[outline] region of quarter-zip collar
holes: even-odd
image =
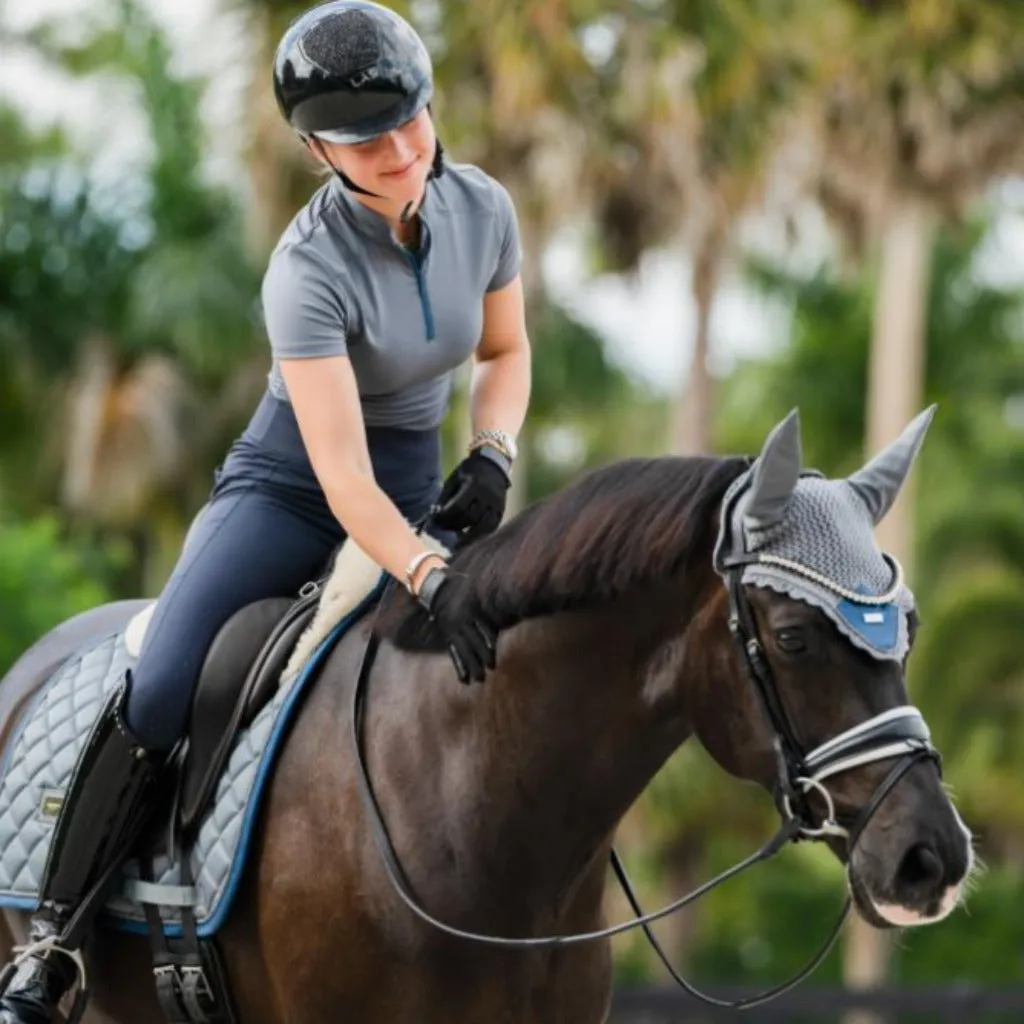
[[[346,220],[365,236],[378,242],[408,251],[396,238],[387,219],[381,214],[362,203],[334,176],[329,183],[340,209]],[[430,237],[429,219],[437,207],[431,189],[429,179],[423,201],[417,212],[420,222],[420,245],[417,251],[422,260],[429,249]]]

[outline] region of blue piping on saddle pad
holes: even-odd
[[[276,710],[262,749],[253,751],[253,761],[258,761],[241,817],[241,826],[231,856],[227,878],[207,917],[197,921],[197,934],[203,938],[213,936],[224,923],[232,907],[244,870],[264,791],[271,776],[290,721],[317,668],[344,634],[382,595],[387,577],[382,573],[374,587],[350,613],[338,622],[313,652],[281,700]],[[28,705],[6,746],[0,766],[0,778],[4,777],[9,759],[18,739],[54,680],[63,669],[58,669]],[[146,921],[123,916],[120,906],[112,908],[109,903],[97,921],[105,927],[129,933],[148,934]],[[25,895],[23,888],[21,893],[7,892],[0,894],[0,906],[32,912],[38,907],[38,897]],[[119,653],[123,661],[123,648],[118,647],[104,669],[104,677],[109,678],[112,672],[123,670],[124,665],[116,665]],[[175,921],[163,920],[163,931],[168,938],[182,935],[182,925]],[[101,647],[111,649],[108,638],[81,655],[87,658]],[[218,811],[219,795],[206,814],[207,821]],[[247,733],[240,733],[235,742],[235,751]],[[138,911],[139,903],[126,904]],[[115,894],[111,901],[125,902]],[[260,721],[258,717],[249,731]]]

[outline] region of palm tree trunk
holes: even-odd
[[[926,316],[935,220],[923,201],[905,196],[894,202],[881,237],[880,263],[869,370],[866,446],[869,453],[877,452],[894,439],[921,408],[924,388]],[[871,988],[883,984],[889,975],[891,940],[889,933],[875,930],[858,918],[851,919],[844,942],[844,981],[849,988]],[[910,577],[913,548],[913,481],[909,481],[876,532],[880,546],[894,555],[902,564]],[[858,1012],[847,1015],[844,1024],[874,1024],[876,1015]]]
[[[256,57],[254,64],[261,74],[255,75],[246,95],[246,116],[250,131],[245,155],[251,194],[245,210],[245,226],[246,242],[255,254],[266,255],[299,208],[308,197],[316,183],[310,171],[314,166],[311,159],[306,157],[301,142],[284,123],[263,70],[271,67],[280,29],[286,24],[292,10],[280,4],[277,11],[256,3],[251,6],[248,27]],[[295,5],[294,14],[302,8]]]
[[[869,370],[866,445],[868,452],[876,452],[896,438],[922,406],[924,390],[926,322],[935,218],[923,201],[905,197],[894,204],[881,238],[881,257]],[[912,557],[913,487],[904,486],[893,506],[876,531],[879,544],[900,559],[909,576]]]
[[[714,384],[709,371],[710,321],[714,298],[717,287],[726,234],[724,218],[718,216],[703,233],[695,254],[691,285],[697,316],[693,350],[686,384],[675,410],[671,427],[670,449],[675,455],[697,455],[710,453],[713,446]]]
[[[109,399],[115,376],[115,367],[110,345],[104,337],[93,334],[83,341],[79,367],[72,385],[73,391],[70,399],[68,428],[61,496],[64,507],[73,513],[86,513],[91,502],[98,455],[103,438]]]

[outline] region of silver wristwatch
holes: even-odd
[[[482,429],[475,434],[469,445],[469,452],[488,444],[495,448],[507,457],[510,463],[514,462],[519,452],[515,438],[506,431],[498,429]]]

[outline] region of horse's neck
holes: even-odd
[[[433,665],[438,678],[406,678],[406,684],[417,686],[415,714],[399,729],[380,723],[392,736],[388,745],[408,767],[407,782],[420,793],[402,814],[411,845],[418,829],[434,836],[433,853],[458,883],[459,897],[468,901],[494,901],[497,893],[510,892],[524,918],[572,900],[587,876],[599,872],[615,825],[689,729],[677,685],[686,651],[685,624],[662,594],[649,593],[601,610],[560,615],[524,623],[502,636],[498,668],[484,684],[454,691],[446,666]],[[591,896],[599,904],[600,887]]]

